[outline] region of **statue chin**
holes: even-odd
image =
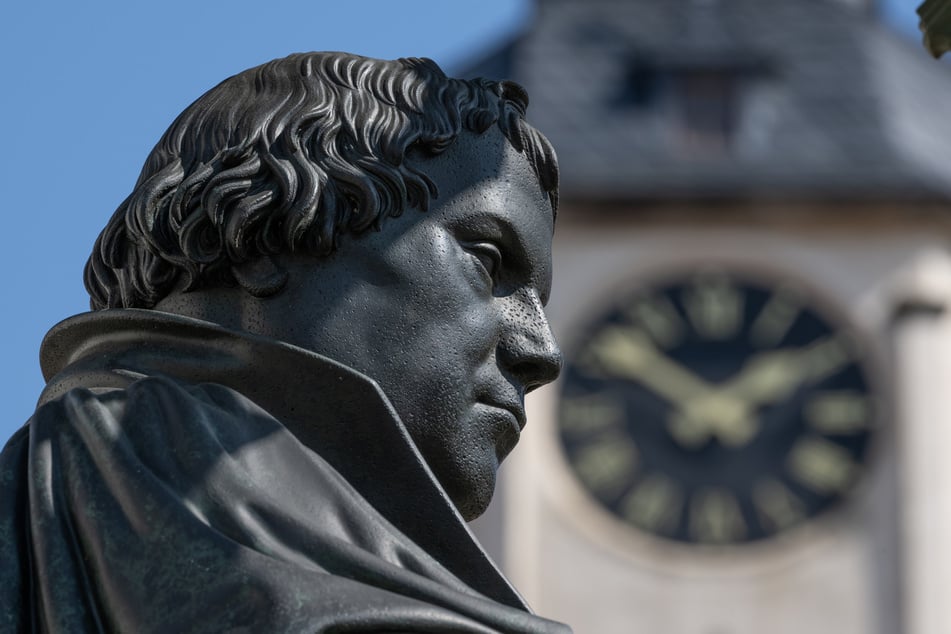
[[[467,522],[473,521],[482,515],[487,509],[490,504],[493,497],[496,483],[496,477],[494,471],[491,476],[483,479],[476,484],[469,487],[462,498],[457,498],[450,495],[458,511]]]

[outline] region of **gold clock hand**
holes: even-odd
[[[683,445],[695,447],[705,441],[711,436],[717,436],[725,446],[736,447],[746,444],[756,434],[757,426],[751,408],[747,402],[721,389],[714,389],[709,393],[693,399],[683,404],[679,413],[671,415],[667,423],[671,432]]]
[[[718,391],[709,395],[689,401],[677,411],[671,413],[668,419],[668,429],[680,444],[689,448],[696,448],[712,436],[718,437],[723,445],[730,447],[738,447],[747,443],[756,433],[757,427],[749,409],[744,402]]]
[[[614,376],[639,382],[674,404],[680,404],[710,392],[713,388],[710,384],[683,366],[657,350],[647,336],[635,329],[616,326],[605,330],[593,341],[590,349],[593,357],[598,362],[600,370]]]
[[[806,381],[818,381],[834,373],[843,367],[850,358],[846,343],[841,337],[834,335],[815,342],[803,348],[786,348],[762,353],[751,358],[737,377],[723,387],[724,391],[746,401],[753,408],[763,405],[775,403],[786,398]]]
[[[796,349],[782,349],[763,353],[750,358],[744,366],[739,375],[722,387],[724,391],[743,400],[753,407],[778,401],[787,396],[802,382],[804,375],[804,368],[801,351]]]
[[[762,353],[751,358],[737,377],[705,394],[701,394],[682,404],[681,412],[672,414],[668,422],[671,433],[685,446],[697,446],[712,435],[716,435],[725,446],[737,447],[746,444],[755,434],[758,428],[754,410],[763,405],[772,404],[787,398],[800,386],[809,381],[818,381],[840,370],[851,358],[846,340],[836,334],[800,348],[786,348]]]
[[[591,353],[601,371],[626,379],[638,381],[664,398],[678,409],[668,417],[668,430],[682,446],[697,447],[715,434],[728,446],[739,446],[748,441],[756,431],[755,423],[750,420],[749,409],[744,402],[712,385],[658,350],[646,335],[635,329],[617,326],[605,330],[592,342]]]

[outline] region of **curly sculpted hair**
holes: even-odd
[[[254,259],[286,252],[306,252],[320,257],[334,251],[342,234],[359,234],[410,207],[425,211],[438,192],[435,182],[403,160],[414,149],[433,155],[444,151],[463,129],[481,134],[495,123],[514,148],[525,155],[550,199],[553,213],[557,208],[558,167],[554,152],[547,140],[523,120],[529,98],[515,82],[449,79],[431,59],[376,60],[343,53],[307,53],[276,60],[233,76],[201,96],[176,119],[148,157],[132,194],[120,205],[100,235],[84,272],[91,308],[151,308],[173,290],[236,283],[235,270]],[[262,294],[274,293],[284,285],[282,281]]]

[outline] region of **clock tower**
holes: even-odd
[[[549,316],[567,358],[560,381],[530,398],[529,424],[520,447],[504,466],[495,503],[473,527],[538,612],[571,623],[579,633],[750,634],[945,634],[951,631],[945,596],[951,585],[951,467],[944,457],[951,436],[951,324],[951,257],[947,249],[951,184],[951,121],[935,105],[951,102],[951,70],[930,60],[920,46],[886,31],[867,10],[831,0],[790,3],[777,0],[540,0],[525,31],[462,70],[465,75],[515,79],[533,96],[528,116],[557,148],[563,175]]]

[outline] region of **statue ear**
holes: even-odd
[[[263,255],[239,264],[232,265],[231,269],[235,279],[244,290],[253,296],[259,298],[271,296],[282,290],[286,284],[289,276],[287,271],[276,262],[272,256]]]

